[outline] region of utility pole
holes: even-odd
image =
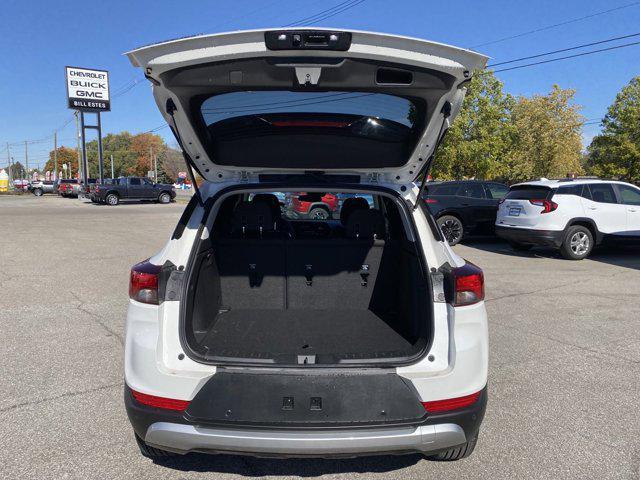
[[[80,129],[79,124],[78,111],[75,111],[74,115],[75,115],[76,124],[77,142],[77,149],[78,169],[78,173],[80,173],[82,166],[80,145],[81,139]],[[68,172],[68,178],[72,178],[72,169],[71,167],[72,165],[69,161]]]
[[[157,161],[157,155],[153,157],[154,163],[154,182],[158,183],[158,178]]]
[[[58,162],[57,141],[57,131],[54,131],[54,180],[57,180],[58,176]]]
[[[8,171],[10,185],[13,184],[12,167],[11,162],[10,149],[8,141],[6,144],[7,153]]]
[[[25,163],[26,175],[27,179],[29,179],[29,175],[28,158],[28,144],[26,140],[25,141],[24,143],[25,147]]]
[[[110,155],[111,163],[111,171],[112,175],[111,176],[112,179],[115,178],[114,170],[114,166],[113,155]]]
[[[153,170],[153,146],[150,146],[150,170]]]

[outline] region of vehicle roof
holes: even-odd
[[[512,187],[521,186],[535,186],[551,188],[556,188],[567,185],[588,184],[614,183],[623,184],[628,184],[625,182],[615,180],[595,179],[562,179],[558,180],[540,179],[540,180],[524,182],[512,185]]]

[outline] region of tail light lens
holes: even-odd
[[[481,392],[477,392],[470,395],[448,399],[428,402],[421,402],[426,411],[430,413],[437,413],[455,410],[470,406],[477,402]]]
[[[474,304],[484,300],[484,279],[483,270],[468,261],[464,266],[453,269],[454,293],[453,306],[464,306]]]
[[[184,411],[188,407],[190,403],[189,401],[172,399],[163,397],[154,396],[131,390],[133,396],[138,403],[145,405],[169,410],[180,411]]]
[[[428,198],[428,197],[424,199],[425,203],[430,204],[437,204],[438,202],[438,200],[432,198]]]
[[[130,273],[129,295],[131,299],[135,300],[142,303],[157,305],[159,303],[158,298],[158,283],[161,266],[152,264],[147,260],[133,266]]]
[[[539,213],[543,214],[548,213],[555,211],[558,207],[558,204],[552,201],[544,199],[533,199],[528,201],[533,205],[543,207],[543,210]]]

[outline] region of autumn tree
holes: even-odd
[[[589,154],[586,164],[590,173],[600,176],[621,178],[628,181],[640,181],[640,76],[632,79],[628,85],[624,87],[608,110],[606,115],[602,122],[603,129],[601,134],[594,137],[589,147]]]
[[[154,163],[152,155],[159,158],[163,157],[167,147],[162,138],[158,135],[150,133],[143,133],[133,137],[131,144],[131,150],[135,156],[135,164],[130,169],[128,173],[132,175],[146,176],[147,172],[154,169]]]
[[[67,164],[66,176],[71,177],[76,175],[78,171],[78,154],[76,149],[69,148],[69,147],[62,146],[57,148],[57,162],[58,176],[63,175],[65,171],[62,165]],[[43,168],[43,171],[55,172],[55,157],[55,151],[52,149],[49,153],[49,158]]]
[[[162,181],[174,183],[178,177],[178,173],[186,170],[185,161],[181,151],[174,148],[167,148],[159,163],[159,169],[160,173],[159,175]]]
[[[551,92],[546,95],[535,95],[531,97],[519,97],[512,111],[512,120],[515,135],[512,153],[505,160],[506,177],[515,180],[524,180],[542,177],[556,178],[565,176],[569,173],[582,174],[581,157],[581,129],[584,121],[579,112],[580,107],[573,102],[575,91],[554,85]]]
[[[467,92],[460,112],[450,128],[438,152],[432,175],[437,179],[484,178],[505,177],[508,173],[504,167],[504,163],[510,152],[513,134],[513,128],[510,122],[511,111],[515,102],[513,97],[503,92],[503,84],[494,76],[493,72],[477,72],[472,78],[467,88]]]

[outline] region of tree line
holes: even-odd
[[[502,83],[491,71],[476,73],[470,82],[460,114],[448,131],[434,163],[432,178],[441,180],[473,178],[511,182],[530,180],[542,177],[559,178],[569,175],[592,175],[635,182],[640,181],[640,76],[633,79],[620,92],[602,120],[602,130],[583,153],[581,135],[585,120],[574,100],[575,91],[554,86],[547,95],[513,96],[504,92]],[[129,175],[143,176],[154,169],[154,156],[157,160],[159,180],[173,182],[185,167],[180,151],[168,146],[160,136],[150,133],[134,134],[123,132],[103,137],[105,177],[111,176],[110,156],[114,156],[114,176]],[[78,172],[78,155],[76,149],[61,146],[58,150],[58,165],[67,164],[72,176]],[[87,143],[90,176],[96,177],[98,172],[97,140]],[[54,171],[54,151],[43,170]]]
[[[635,78],[619,93],[602,121],[603,131],[593,139],[586,152],[582,151],[581,133],[585,120],[580,113],[581,107],[574,102],[575,91],[554,86],[548,94],[515,97],[503,91],[503,84],[489,71],[476,73],[471,81],[460,114],[449,130],[437,155],[432,174],[435,179],[457,179],[466,178],[493,179],[513,182],[541,178],[560,178],[570,175],[591,175],[621,179],[636,182],[640,180],[640,77]]]
[[[178,177],[178,172],[185,170],[184,160],[180,151],[167,145],[159,135],[148,133],[135,134],[126,131],[119,133],[111,133],[104,136],[102,140],[104,172],[104,178],[112,177],[111,158],[113,158],[113,173],[115,177],[124,176],[147,176],[149,171],[154,171],[157,164],[158,174],[158,180],[164,182],[174,182]],[[63,146],[57,149],[57,158],[58,170],[62,175],[76,177],[79,171],[79,157],[77,149]],[[96,139],[86,143],[89,177],[97,179],[99,170],[98,159],[98,144]],[[54,149],[49,154],[49,158],[42,171],[54,172],[55,167]],[[66,171],[61,168],[63,164],[68,166]]]

